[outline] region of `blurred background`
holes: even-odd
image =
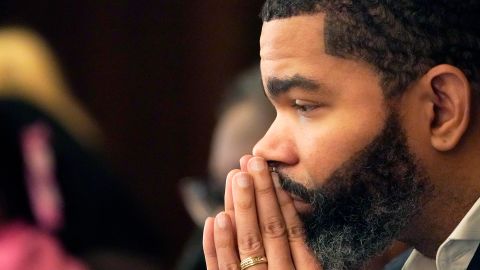
[[[50,1],[0,0],[0,22],[2,26],[11,25],[27,27],[35,31],[45,39],[57,56],[63,75],[73,94],[96,121],[103,132],[101,154],[115,173],[131,193],[161,238],[163,249],[158,255],[166,269],[172,268],[194,225],[181,201],[178,189],[178,180],[185,176],[206,174],[209,145],[215,123],[215,115],[218,103],[227,85],[241,70],[258,62],[258,40],[262,24],[258,16],[263,0],[220,0],[186,1],[173,0],[105,1]]]

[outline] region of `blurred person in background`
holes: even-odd
[[[0,28],[0,147],[2,151],[0,157],[0,269],[50,269],[78,270],[91,269],[160,269],[159,262],[154,258],[161,250],[161,243],[136,204],[118,180],[106,167],[100,157],[102,136],[98,126],[69,92],[55,58],[45,41],[37,34],[27,29],[12,27]]]
[[[71,92],[63,77],[57,60],[47,43],[36,33],[25,28],[12,26],[0,28],[0,98],[7,99],[20,99],[33,105],[53,116],[79,143],[97,152],[101,146],[102,135],[100,129],[88,112],[81,107]]]

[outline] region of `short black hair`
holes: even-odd
[[[276,19],[288,18],[294,16],[315,14],[322,12],[326,14],[325,23],[325,39],[326,53],[343,58],[365,61],[374,67],[382,79],[382,86],[388,96],[394,96],[402,93],[410,84],[436,65],[443,64],[449,64],[457,67],[463,71],[469,80],[474,91],[479,91],[480,41],[480,0],[267,0],[261,13],[262,20],[266,22]]]

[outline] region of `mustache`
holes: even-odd
[[[313,203],[314,199],[315,190],[310,189],[299,183],[288,176],[279,172],[275,172],[277,173],[280,186],[283,190],[299,198],[308,203]]]

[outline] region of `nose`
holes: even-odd
[[[290,129],[289,131],[287,126],[281,124],[280,120],[277,118],[272,124],[262,139],[257,142],[253,149],[253,155],[261,157],[270,162],[273,162],[280,165],[295,165],[298,161],[298,156],[295,145],[293,132]]]

